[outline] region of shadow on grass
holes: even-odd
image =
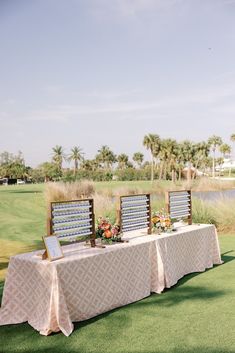
[[[161,295],[154,293],[148,297],[137,302],[126,305],[125,308],[128,308],[134,311],[134,307],[139,308],[146,308],[158,304],[162,306],[169,307],[174,306],[183,302],[191,301],[210,300],[227,294],[227,291],[221,290],[208,290],[208,288],[202,287],[186,286],[188,287],[179,287],[179,286],[183,284],[181,280],[177,286],[174,286],[174,288],[178,287],[175,291],[172,286],[172,288],[168,289]],[[89,325],[107,317],[118,311],[121,313],[122,307],[117,308],[112,310],[85,321],[79,322],[74,322],[74,330],[78,330]],[[150,310],[148,316],[154,316],[157,314]],[[128,312],[124,311],[122,315],[126,316]],[[123,321],[124,324],[126,324],[126,317]],[[168,295],[163,295],[168,293]]]
[[[206,271],[201,272],[197,272],[191,273],[186,275],[178,281],[175,285],[170,288],[167,288],[163,291],[166,292],[174,288],[176,288],[182,285],[193,278],[202,274],[206,272],[212,271],[222,265],[230,262],[235,260],[235,256],[227,256],[226,254],[235,252],[233,251],[235,250],[231,250],[221,254],[221,258],[223,262],[223,264],[215,265],[212,266],[214,267],[204,270]]]
[[[182,282],[173,287],[178,289],[173,291],[173,288],[168,289],[163,293],[168,294],[164,296],[164,294],[156,299],[156,300],[160,302],[158,303],[167,307],[174,306],[183,302],[194,301],[202,301],[215,299],[224,295],[228,294],[228,292],[223,290],[211,290],[207,288],[200,286],[194,287],[196,286],[189,286],[185,287],[181,286],[187,281],[180,281]]]
[[[0,262],[0,270],[6,269],[8,266],[8,262]]]
[[[235,260],[235,256],[228,256],[225,254],[234,253],[235,251],[235,250],[231,250],[226,252],[225,251],[222,255],[221,253],[221,258],[224,263],[227,263],[231,261]]]
[[[0,281],[0,303],[1,303],[3,291],[4,285],[4,281]]]

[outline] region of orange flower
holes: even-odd
[[[108,229],[107,228],[104,232],[104,237],[107,238],[111,238],[112,236],[112,232]]]
[[[152,218],[152,222],[155,224],[159,222],[160,220],[161,219],[157,216],[153,216]]]

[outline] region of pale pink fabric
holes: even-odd
[[[152,291],[159,293],[166,287],[169,288],[177,283],[180,278],[189,273],[206,271],[204,270],[210,268],[215,264],[222,264],[218,239],[216,230],[214,226],[196,225],[192,226],[189,226],[178,231],[177,234],[160,237],[155,243],[158,253],[157,268],[161,267],[161,273],[157,280],[155,275],[152,276],[155,278],[155,287],[152,281]]]
[[[161,293],[165,287],[169,287],[173,285],[187,273],[203,271],[215,264],[221,264],[219,244],[215,228],[211,225],[202,225],[200,226],[186,226],[174,234],[156,235],[146,235],[142,236],[142,232],[130,232],[127,236],[129,243],[119,244],[108,246],[104,249],[94,248],[87,248],[82,244],[75,244],[63,248],[65,257],[51,263],[46,260],[42,261],[35,252],[15,256],[10,259],[0,312],[0,325],[27,322],[42,334],[47,335],[52,332],[61,331],[67,336],[73,331],[73,322],[87,319],[113,309],[139,300],[150,295],[151,292]]]

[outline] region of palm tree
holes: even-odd
[[[219,170],[219,178],[221,176],[221,166],[222,166],[224,162],[224,158],[220,157],[216,159],[215,162],[216,166],[219,166],[220,167]]]
[[[142,163],[143,163],[144,157],[144,156],[141,152],[138,152],[134,153],[132,158],[134,162],[136,162],[139,168],[140,168]]]
[[[194,158],[195,158],[196,150],[196,145],[190,141],[188,140],[186,140],[182,142],[183,148],[184,159],[187,165],[187,181],[189,185],[191,178],[191,170]]]
[[[80,166],[80,167],[82,170],[91,171],[95,171],[100,168],[99,163],[98,161],[94,159],[95,160],[82,159]]]
[[[195,149],[194,162],[195,171],[193,175],[193,178],[195,178],[197,169],[205,166],[205,160],[208,156],[210,151],[210,147],[208,143],[204,141],[197,143],[194,145]]]
[[[230,137],[231,142],[235,143],[235,134],[232,134]],[[234,151],[233,150],[233,152],[234,152]]]
[[[223,145],[220,145],[219,149],[222,154],[225,159],[226,157],[227,156],[231,154],[231,146],[225,143],[221,144]]]
[[[159,161],[160,159],[160,163],[159,180],[161,180],[163,176],[164,180],[166,177],[166,167],[168,155],[167,148],[167,143],[166,139],[162,139],[161,141],[160,148],[158,155]]]
[[[177,141],[173,139],[168,139],[167,143],[168,163],[169,172],[171,172],[171,176],[172,182],[175,182],[176,176],[176,163],[178,154],[178,150]]]
[[[219,149],[222,154],[224,159],[223,158],[223,163],[224,161],[224,160],[227,157],[231,156],[231,152],[232,152],[231,146],[225,143],[221,145]],[[230,177],[231,175],[231,158],[230,160],[229,176]]]
[[[128,165],[128,156],[125,154],[124,153],[120,154],[117,158],[118,164],[118,168],[121,169],[125,169]]]
[[[56,145],[56,146],[52,148],[53,152],[52,160],[56,165],[59,171],[61,172],[62,170],[62,163],[64,158],[65,160],[65,156],[64,151],[62,146]]]
[[[96,160],[101,163],[103,164],[104,168],[108,169],[112,167],[112,164],[116,162],[116,157],[115,155],[110,149],[107,145],[103,145],[99,151],[98,149],[98,153],[96,156]]]
[[[160,159],[161,163],[160,167],[159,178],[163,177],[162,176],[163,170],[164,167],[164,179],[166,179],[167,175],[167,171],[172,173],[172,180],[174,183],[175,179],[176,162],[177,156],[177,144],[176,140],[170,139],[164,139],[162,140],[161,141],[160,150],[158,155]]]
[[[74,161],[74,175],[78,174],[77,173],[78,167],[78,162],[81,162],[83,160],[83,156],[82,149],[79,147],[76,146],[71,149],[71,153],[68,157],[69,162],[70,161]]]
[[[222,145],[223,142],[222,141],[221,137],[214,135],[208,139],[208,143],[211,149],[212,149],[213,155],[213,179],[215,176],[215,153],[218,146]]]
[[[178,143],[177,146],[177,156],[176,165],[178,172],[178,180],[181,181],[182,173],[182,171],[185,166],[186,160],[185,161],[184,148],[184,144],[182,143]]]
[[[150,150],[151,156],[151,182],[153,182],[154,176],[154,158],[157,158],[160,148],[160,139],[159,135],[155,134],[149,134],[144,136],[143,145],[147,148],[145,149]]]

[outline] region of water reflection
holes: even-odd
[[[192,196],[200,199],[210,201],[214,201],[223,198],[235,198],[235,189],[229,189],[231,190],[215,191],[198,192],[194,192],[193,191]]]

